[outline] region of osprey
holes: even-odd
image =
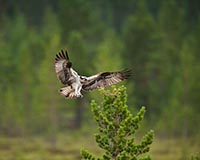
[[[81,90],[86,91],[88,91],[100,88],[114,84],[115,84],[124,80],[128,78],[131,74],[130,70],[126,70],[115,72],[104,72],[91,76],[88,77],[79,75],[72,67],[72,63],[69,60],[68,54],[66,50],[65,53],[62,49],[57,55],[56,53],[55,62],[55,70],[58,78],[61,82],[63,84],[67,86],[65,87],[64,87],[59,90],[60,94],[66,97],[67,98],[74,98],[83,97],[82,93],[81,95]]]

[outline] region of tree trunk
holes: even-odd
[[[75,109],[74,113],[75,111],[74,123],[74,127],[75,129],[79,129],[81,127],[82,123],[84,108],[84,106],[85,102],[83,98],[79,98],[78,100],[77,98],[77,107],[76,105]]]

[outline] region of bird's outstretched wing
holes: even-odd
[[[131,71],[129,70],[122,70],[124,71],[114,72],[105,72],[94,75],[90,77],[87,77],[87,80],[84,85],[83,83],[82,89],[86,91],[88,91],[99,88],[107,86],[118,83],[126,79],[131,76]]]
[[[69,79],[71,76],[71,72],[70,68],[72,67],[72,63],[69,60],[68,54],[66,50],[65,52],[62,50],[56,55],[55,60],[55,70],[58,78],[63,84],[67,84],[69,80]]]

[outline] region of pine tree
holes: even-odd
[[[31,117],[34,122],[34,128],[37,133],[39,128],[40,129],[39,131],[48,131],[48,133],[50,137],[50,142],[53,148],[54,147],[56,146],[56,134],[58,129],[57,116],[57,107],[59,100],[59,95],[56,96],[57,90],[57,86],[54,84],[58,84],[57,78],[56,78],[52,59],[60,48],[60,27],[58,21],[57,23],[57,18],[56,14],[50,10],[50,9],[46,11],[44,19],[44,27],[42,33],[42,39],[44,44],[43,51],[44,53],[43,58],[38,69],[37,75],[39,80],[38,83],[37,87],[35,87],[34,92],[34,99],[33,104],[34,108],[32,108],[33,115]]]
[[[109,29],[104,33],[103,38],[103,40],[101,41],[97,47],[97,54],[94,63],[94,67],[96,71],[97,72],[109,70],[114,71],[114,70],[118,70],[122,68],[122,52],[124,47],[123,44],[119,38],[114,30],[110,29]],[[105,64],[103,65],[98,65],[101,64]],[[95,63],[98,62],[100,62],[99,63]]]
[[[140,0],[142,1],[138,1],[136,12],[128,17],[126,22],[124,24],[122,32],[123,36],[124,46],[127,50],[124,50],[124,58],[129,66],[134,69],[134,75],[138,76],[134,76],[135,88],[136,91],[137,89],[137,93],[133,93],[136,98],[136,102],[135,103],[140,106],[142,105],[146,105],[150,106],[150,99],[149,92],[151,92],[151,88],[149,86],[151,81],[148,81],[153,77],[149,75],[149,65],[150,58],[155,51],[157,43],[157,39],[155,35],[156,33],[156,29],[155,31],[156,24],[154,19],[152,15],[148,9],[147,2],[146,4],[145,0]]]
[[[135,136],[133,136],[138,129],[139,129],[140,123],[143,120],[145,111],[145,107],[142,107],[135,117],[133,116],[128,109],[128,107],[126,104],[127,99],[126,88],[122,86],[118,88],[113,87],[113,89],[106,91],[102,90],[103,96],[103,101],[101,106],[97,105],[94,99],[91,104],[92,111],[97,122],[99,127],[98,126],[99,133],[95,135],[96,141],[99,147],[106,151],[101,158],[98,158],[89,152],[85,150],[81,150],[82,159],[89,160],[123,160],[127,159],[132,160],[148,160],[152,159],[148,156],[140,156],[148,152],[150,148],[150,144],[152,143],[153,139],[153,131],[151,130],[142,138],[141,143],[137,144],[135,141]]]

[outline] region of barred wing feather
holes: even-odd
[[[83,90],[87,91],[103,87],[118,83],[126,79],[131,76],[131,71],[129,70],[122,70],[124,71],[114,72],[106,72],[100,73],[96,75],[89,77],[88,76],[88,81],[86,81],[86,82],[82,87]],[[90,78],[93,77],[95,78]]]
[[[69,60],[69,58],[67,52],[64,52],[62,49],[61,52],[60,52],[56,55],[55,62],[55,70],[58,78],[63,84],[67,84],[68,81],[71,76],[71,72],[70,69],[72,65],[72,64]]]

